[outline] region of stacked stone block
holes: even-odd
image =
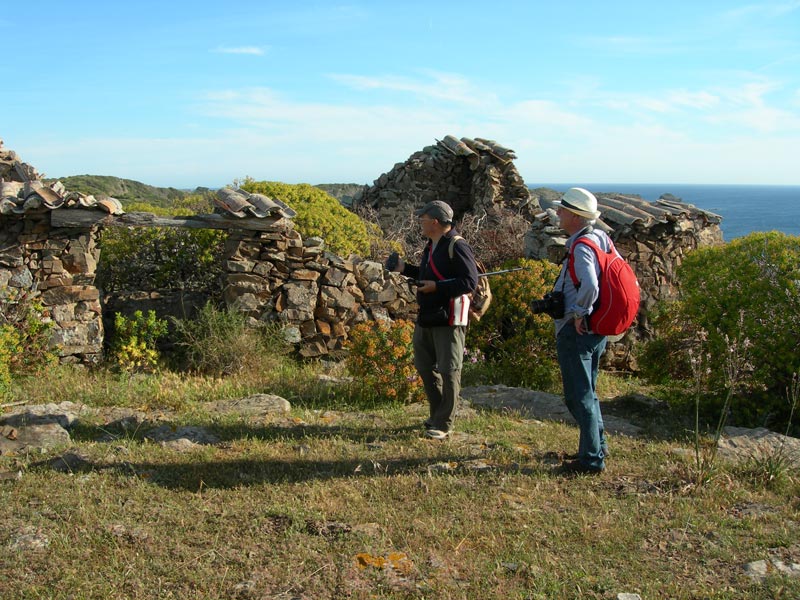
[[[356,194],[353,200],[354,209],[361,205],[376,209],[382,228],[407,220],[413,210],[432,200],[443,200],[452,206],[457,220],[465,213],[490,213],[501,207],[515,210],[527,215],[530,193],[512,160],[515,156],[513,152],[489,140],[463,138],[459,141],[447,135],[445,141],[425,148],[411,155],[405,162],[395,164],[392,169],[375,180],[373,185]],[[458,153],[453,147],[461,147]]]
[[[99,292],[94,283],[99,252],[95,230],[50,229],[50,212],[36,214],[26,213],[25,218],[6,216],[0,217],[0,302],[21,297],[40,300],[50,321],[55,325],[51,341],[63,362],[94,364],[102,357],[103,334],[102,313]]]
[[[298,343],[300,354],[306,357],[318,357],[343,349],[350,326],[360,322],[376,319],[414,319],[416,310],[415,297],[408,283],[399,275],[386,273],[381,264],[356,257],[342,258],[327,251],[323,240],[314,237],[304,240],[288,221],[282,219],[268,232],[231,231],[225,249],[226,273],[223,294],[226,304],[244,313],[255,323],[277,320],[283,324],[290,339]]]

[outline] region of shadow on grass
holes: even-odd
[[[176,452],[160,460],[128,461],[121,456],[114,462],[95,461],[83,455],[80,450],[69,451],[61,456],[31,465],[31,467],[72,473],[83,472],[115,472],[120,475],[139,478],[165,488],[196,492],[205,488],[222,489],[250,486],[371,477],[388,477],[413,474],[424,476],[431,474],[440,475],[502,476],[508,473],[540,474],[547,473],[548,457],[533,457],[531,465],[510,464],[474,465],[482,460],[469,447],[453,441],[424,440],[419,424],[385,427],[365,424],[356,426],[338,425],[249,426],[238,423],[233,425],[215,424],[202,428],[215,436],[216,441],[190,446],[190,453]],[[285,444],[285,457],[226,458],[198,456],[206,448],[221,453],[231,449],[240,440],[255,440]],[[314,459],[303,456],[316,450],[315,445],[324,440],[343,441],[352,445],[353,458]],[[73,430],[73,439],[78,442],[80,438],[97,442],[98,437],[110,435],[107,428],[82,425]],[[398,444],[402,447],[422,441],[429,447],[420,447],[418,456],[391,457],[391,447],[384,448],[384,444]],[[134,434],[121,434],[119,438],[102,440],[111,447],[122,442],[141,442],[152,430],[149,426]],[[160,427],[174,428],[178,439],[190,439],[192,431],[200,428],[161,422]]]
[[[224,489],[265,484],[290,484],[311,481],[319,481],[368,477],[383,477],[417,473],[424,474],[431,465],[450,460],[458,460],[453,456],[443,458],[383,459],[376,463],[368,459],[312,460],[298,458],[274,459],[242,459],[199,461],[188,460],[180,463],[142,463],[127,465],[122,472],[132,473],[162,487],[169,489],[178,489],[196,492],[205,488]]]
[[[76,442],[112,442],[120,440],[142,441],[148,439],[155,441],[152,436],[154,431],[167,429],[177,432],[173,439],[181,437],[203,444],[202,440],[193,438],[193,431],[203,431],[213,435],[220,443],[228,443],[240,440],[257,440],[269,442],[301,441],[307,439],[337,439],[350,442],[367,444],[401,440],[409,441],[422,435],[423,430],[420,424],[388,427],[373,423],[366,423],[362,425],[278,424],[253,425],[245,423],[209,423],[201,422],[197,424],[182,422],[159,421],[142,423],[132,430],[127,430],[114,426],[100,426],[78,423],[70,429],[71,438]],[[180,431],[185,431],[187,435],[181,435]]]

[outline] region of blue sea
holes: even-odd
[[[593,192],[613,192],[625,194],[635,194],[648,201],[655,201],[663,194],[669,193],[687,203],[722,216],[721,228],[726,241],[758,231],[777,231],[800,237],[800,186],[668,184],[572,184],[554,183],[528,184],[530,188],[545,187],[563,192],[571,187],[582,187]]]

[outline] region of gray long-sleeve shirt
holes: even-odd
[[[565,314],[563,318],[555,320],[556,334],[566,325],[571,323],[577,316],[584,317],[590,315],[599,296],[599,282],[600,270],[595,253],[592,249],[583,244],[579,244],[572,250],[575,240],[581,236],[586,236],[605,251],[609,251],[611,244],[610,239],[604,231],[588,227],[574,234],[566,241],[567,252],[573,251],[575,272],[580,284],[578,288],[574,285],[568,269],[568,264],[566,260],[563,265],[559,277],[554,286],[555,290],[563,290],[565,297]]]

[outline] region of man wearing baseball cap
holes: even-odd
[[[595,195],[585,189],[576,187],[568,190],[555,204],[561,228],[570,236],[566,243],[567,252],[573,254],[578,285],[574,284],[565,260],[553,290],[563,290],[565,312],[563,317],[555,320],[558,360],[561,372],[566,406],[577,422],[580,430],[579,448],[574,460],[564,462],[559,470],[564,473],[600,474],[604,469],[608,449],[596,386],[600,359],[606,347],[606,337],[588,330],[588,319],[599,296],[599,282],[600,270],[595,253],[584,244],[574,244],[579,237],[585,236],[605,251],[609,251],[611,243],[606,233],[592,226],[600,216]]]
[[[433,439],[444,439],[452,432],[453,418],[460,391],[467,320],[469,304],[463,304],[465,296],[475,290],[478,280],[478,271],[472,248],[462,239],[456,240],[452,247],[452,258],[450,248],[453,237],[458,235],[453,226],[453,209],[443,201],[431,201],[415,212],[423,234],[428,240],[419,266],[407,264],[400,258],[393,270],[416,280],[419,309],[413,340],[415,366],[422,380],[429,403],[429,417],[425,422],[426,436]]]

